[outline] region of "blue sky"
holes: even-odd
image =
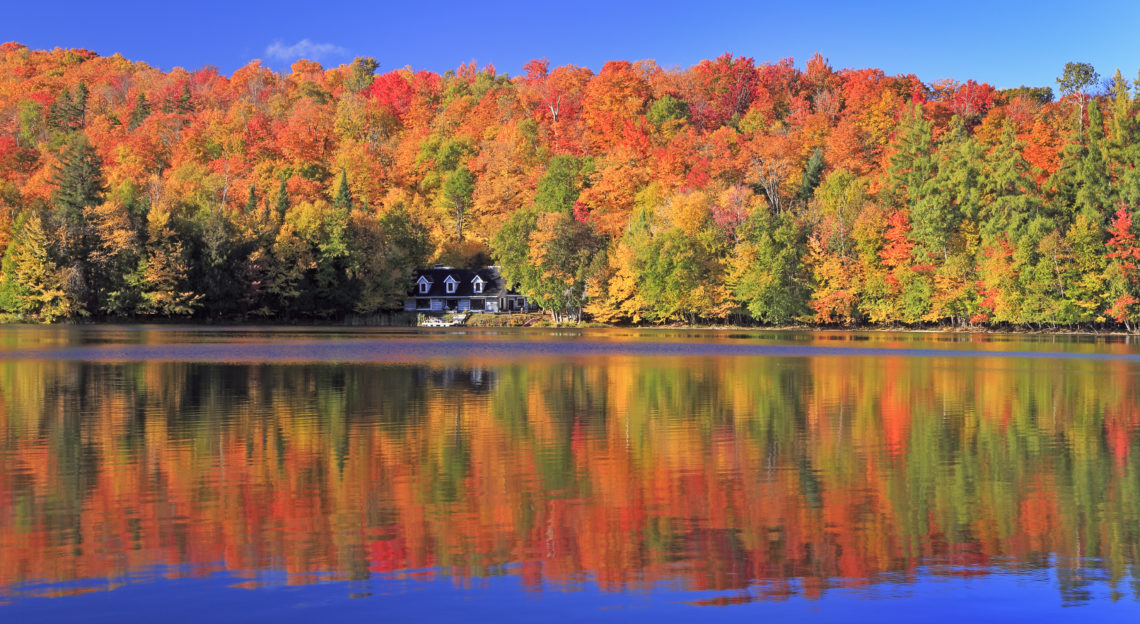
[[[607,60],[655,59],[662,67],[683,67],[728,52],[765,62],[793,56],[799,66],[818,50],[836,67],[880,67],[890,74],[913,73],[926,81],[972,78],[1002,87],[1021,85],[1053,86],[1066,61],[1090,62],[1107,78],[1119,67],[1133,81],[1140,66],[1140,1],[1091,2],[964,0],[949,2],[909,1],[726,2],[718,0],[636,2],[532,0],[528,2],[348,2],[337,0],[258,2],[203,0],[184,2],[141,1],[29,2],[25,0],[5,5],[0,23],[0,41],[18,41],[34,48],[82,47],[104,54],[116,53],[163,68],[215,66],[227,74],[257,57],[276,69],[284,69],[301,53],[330,67],[362,55],[377,58],[382,71],[407,66],[441,72],[473,59],[514,75],[528,59],[546,57],[553,65],[574,64],[598,69]]]

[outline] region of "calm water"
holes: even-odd
[[[375,621],[514,618],[600,620],[659,619],[863,621],[1056,620],[1134,621],[1140,614],[1140,350],[1136,339],[835,333],[610,331],[416,331],[96,327],[0,329],[0,621]]]

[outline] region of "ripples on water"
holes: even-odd
[[[846,620],[881,617],[883,608],[934,620],[1010,608],[1009,617],[1055,617],[1061,605],[1081,605],[1080,617],[1135,617],[1140,513],[1136,426],[1140,417],[1140,349],[1123,339],[930,335],[658,332],[442,332],[97,328],[21,328],[0,331],[0,614],[73,618],[87,610],[141,620],[180,604],[197,618],[355,616],[399,613],[468,616],[510,613],[617,618],[609,607],[632,607],[641,615],[757,617],[750,609],[683,611],[701,605],[749,604],[772,615]]]

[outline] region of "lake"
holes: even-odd
[[[928,333],[622,330],[413,330],[94,326],[0,328],[0,622],[177,622],[546,619],[588,621],[664,620],[960,621],[964,618],[1013,621],[1134,621],[1140,614],[1140,346],[1135,337],[978,335]]]

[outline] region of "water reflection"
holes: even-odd
[[[817,599],[838,588],[872,592],[884,584],[914,584],[926,578],[1049,572],[1066,602],[1089,601],[1096,585],[1130,598],[1136,596],[1140,515],[1136,428],[1140,413],[1136,363],[1090,359],[922,357],[696,357],[617,354],[562,359],[546,356],[513,361],[463,356],[415,363],[298,363],[220,364],[169,361],[113,362],[14,359],[0,362],[0,590],[10,600],[104,588],[154,575],[234,574],[242,586],[316,581],[517,575],[526,587],[576,587],[588,580],[611,592],[671,585],[678,591],[728,591],[708,604],[802,596]]]

